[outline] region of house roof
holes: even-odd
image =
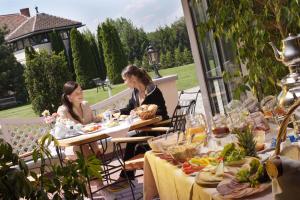
[[[19,24],[16,28],[12,29],[14,27],[15,27],[17,23],[13,24],[15,25],[9,25],[11,24],[10,20],[7,25],[13,27],[10,30],[9,34],[6,35],[5,39],[9,42],[15,41],[15,40],[26,37],[33,34],[51,31],[51,30],[56,29],[56,30],[70,28],[75,27],[79,27],[83,26],[81,22],[79,22],[51,15],[43,13],[38,13],[34,16],[30,17],[28,17],[18,14],[14,14],[17,15],[22,16],[26,18],[26,19],[22,21],[18,18],[20,20],[14,20],[19,22]],[[0,27],[2,23],[3,23],[0,15]],[[7,21],[7,18],[4,19]]]
[[[18,13],[16,13],[14,14],[0,15],[0,27],[7,26],[9,33],[16,29],[19,26],[25,21],[29,18],[25,16]]]

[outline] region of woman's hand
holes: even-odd
[[[130,112],[130,116],[135,117],[137,114],[135,110],[131,110]]]

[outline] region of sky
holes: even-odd
[[[85,27],[89,29],[93,32],[95,32],[98,24],[104,21],[107,17],[115,19],[121,16],[131,20],[135,26],[142,28],[147,32],[153,31],[160,26],[169,25],[183,15],[181,0],[0,0],[0,15],[7,14],[18,13],[21,8],[30,8],[31,16],[36,14],[35,6],[38,6],[38,11],[41,13],[45,13],[70,19],[79,21],[86,25]]]

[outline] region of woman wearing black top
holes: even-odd
[[[140,106],[144,104],[156,104],[158,107],[156,114],[162,116],[163,120],[167,119],[169,118],[166,107],[164,98],[160,90],[153,82],[151,78],[144,69],[139,68],[133,65],[128,65],[122,72],[122,77],[125,83],[129,88],[133,88],[132,96],[128,103],[127,107],[120,110],[122,114],[128,115],[132,112],[134,112],[133,109]],[[146,148],[136,150],[137,143],[127,143],[125,151],[124,160],[128,160],[145,149]],[[161,133],[155,132],[139,132],[132,137],[144,136],[147,135],[156,136]],[[130,179],[134,179],[134,171],[126,171],[127,175]],[[126,178],[123,170],[120,175],[121,178]]]

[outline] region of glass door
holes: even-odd
[[[224,113],[224,106],[230,101],[231,97],[231,93],[228,85],[224,81],[222,75],[224,70],[224,66],[233,56],[227,51],[231,51],[230,48],[227,49],[228,44],[221,40],[215,40],[211,31],[206,33],[203,38],[200,35],[200,28],[199,24],[205,22],[207,18],[206,14],[207,4],[206,0],[190,0],[189,5],[193,20],[194,30],[196,34],[199,52],[204,73],[206,85],[209,95],[209,99],[211,107],[213,114],[220,113]]]

